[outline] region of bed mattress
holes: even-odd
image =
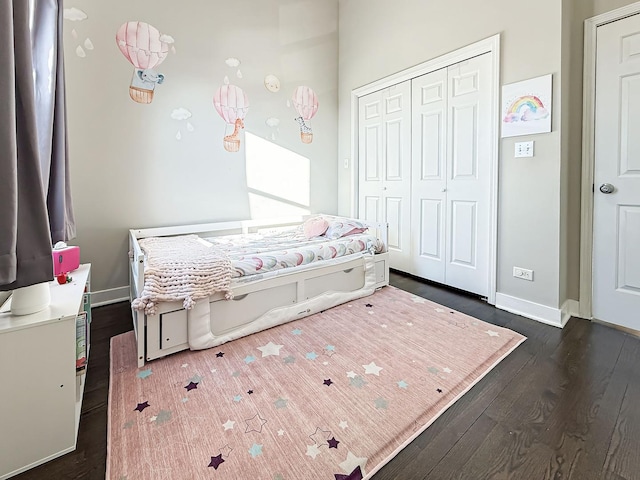
[[[339,258],[364,252],[372,253],[380,253],[384,251],[384,245],[376,236],[366,233],[355,234],[335,239],[330,239],[321,236],[310,239],[306,238],[303,233],[296,229],[282,231],[211,237],[202,239],[214,245],[228,256],[232,265],[232,278],[237,282],[242,282],[245,277],[252,277],[245,280],[254,280],[256,275],[261,277],[272,276],[267,274],[289,268],[299,267],[317,262]]]

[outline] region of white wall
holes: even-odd
[[[337,148],[337,0],[236,0],[232,2],[151,0],[67,0],[65,8],[78,7],[89,16],[83,21],[65,20],[65,44],[70,152],[74,204],[78,235],[74,243],[81,246],[82,262],[91,262],[93,291],[127,286],[127,229],[134,228],[250,218],[253,214],[246,169],[266,168],[270,180],[261,184],[271,197],[285,197],[295,204],[278,203],[281,213],[307,205],[306,211],[335,213],[337,209],[337,170],[335,161]],[[129,99],[128,90],[133,68],[116,46],[115,35],[121,24],[128,21],[144,21],[175,38],[175,49],[157,69],[166,76],[165,82],[157,87],[153,103],[144,106]],[[239,153],[228,153],[221,147],[226,125],[213,108],[212,97],[226,76],[247,93],[251,104],[242,136],[243,147]],[[297,85],[310,85],[319,96],[319,111],[311,122],[314,133],[313,144],[301,144],[294,108],[286,105]],[[299,171],[301,164],[308,166],[306,195],[288,194],[290,172]],[[182,106],[192,112],[193,133],[186,130],[186,122],[171,119],[171,111]],[[279,76],[282,90],[271,94],[262,81],[267,73]],[[260,139],[266,139],[279,147],[273,157],[265,156]],[[229,67],[224,61],[231,56],[242,60],[238,68]],[[269,116],[281,119],[278,129],[264,123]],[[248,134],[253,134],[255,148],[247,151]],[[86,51],[84,59],[75,52],[80,45]],[[93,51],[83,45],[88,37],[93,44]],[[179,129],[183,140],[175,139]]]
[[[514,138],[502,140],[499,173],[498,292],[555,308],[559,307],[560,281],[560,167],[561,163],[560,134],[561,103],[559,98],[561,65],[561,4],[556,0],[541,0],[534,2],[510,2],[499,0],[458,0],[454,2],[427,2],[420,0],[339,0],[339,72],[340,102],[339,161],[351,155],[350,132],[350,94],[353,89],[498,33],[502,34],[501,83],[506,84],[550,73],[554,74],[553,133],[529,136],[528,140],[535,140],[535,157],[531,159],[514,159]],[[349,213],[352,198],[351,170],[339,167],[339,212]],[[529,282],[514,278],[512,272],[513,265],[534,269],[534,282]]]

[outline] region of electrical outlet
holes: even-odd
[[[514,277],[530,281],[533,281],[533,270],[526,269],[519,267],[515,267],[514,265],[513,270],[513,275]]]
[[[529,141],[527,142],[519,142],[515,143],[515,158],[531,157],[535,156],[534,155],[534,141]]]

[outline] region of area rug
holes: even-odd
[[[353,480],[371,477],[523,341],[524,337],[392,287],[386,287],[371,296],[207,350],[181,352],[137,368],[134,332],[112,338],[109,402],[107,480],[207,479],[294,480],[304,479]]]

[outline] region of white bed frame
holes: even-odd
[[[367,295],[389,283],[389,253],[350,255],[337,261],[313,263],[302,269],[281,270],[278,275],[250,282],[232,282],[233,300],[225,300],[223,292],[209,297],[208,302],[212,338],[220,339],[219,344],[238,337],[313,314],[337,304]],[[190,342],[191,335],[188,328],[188,313],[183,307],[182,302],[166,302],[158,304],[156,315],[148,315],[132,308],[133,321],[137,342],[138,367],[142,367],[145,362],[194,347]],[[135,300],[143,290],[145,256],[138,243],[139,238],[195,234],[205,237],[257,232],[261,229],[284,227],[301,224],[309,216],[299,216],[273,220],[254,220],[129,230],[130,256],[130,298]],[[386,224],[358,220],[363,223],[383,241],[386,249],[388,241]],[[204,299],[196,302],[196,308],[201,303]]]

